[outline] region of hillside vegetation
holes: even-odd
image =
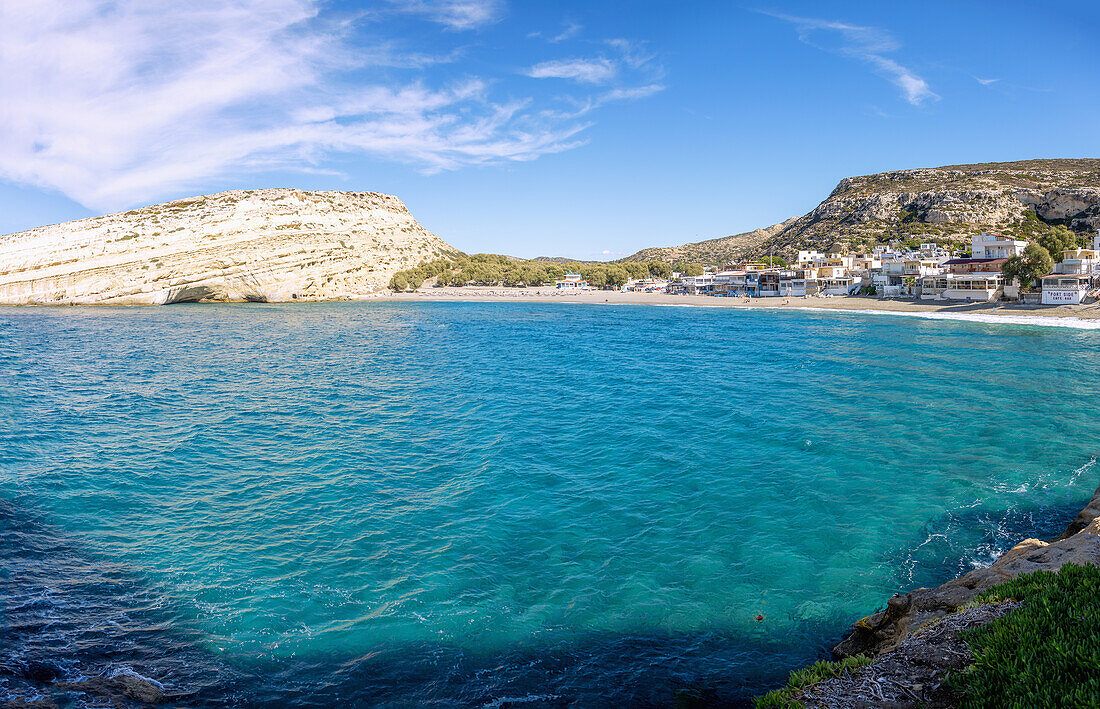
[[[625,262],[649,261],[680,262],[689,262],[713,265],[720,265],[741,259],[760,255],[762,245],[795,221],[794,217],[785,222],[749,232],[671,247],[654,247],[643,249],[621,260]]]
[[[576,262],[560,263],[542,260],[520,260],[501,255],[485,254],[466,255],[462,254],[425,262],[413,268],[397,272],[390,281],[390,288],[396,291],[418,288],[430,279],[439,286],[533,286],[550,285],[569,272],[580,273],[589,284],[596,287],[621,286],[630,278],[638,279],[652,277],[669,278],[672,268],[669,263],[659,261],[624,263]],[[676,269],[693,274],[702,273],[702,267],[694,264],[679,264]]]

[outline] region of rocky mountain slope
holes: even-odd
[[[825,200],[808,214],[756,232],[675,247],[643,250],[625,260],[670,259],[718,264],[736,257],[757,257],[772,253],[789,258],[799,249],[860,251],[894,239],[968,243],[971,235],[985,230],[1028,237],[1023,219],[1030,209],[1046,224],[1062,224],[1082,235],[1100,229],[1100,159],[1052,159],[964,165],[896,171],[843,179]]]
[[[455,250],[422,227],[397,197],[369,192],[307,192],[288,188],[228,192],[192,198],[101,217],[86,219],[0,236],[0,304],[155,304],[201,301],[281,301],[337,299],[367,295],[384,289],[395,272]]]
[[[862,247],[896,237],[968,241],[972,234],[985,230],[1012,234],[1019,230],[1026,211],[1033,208],[1040,219],[1050,224],[1063,224],[1080,234],[1100,229],[1100,159],[1075,159],[1071,160],[1032,160],[1015,162],[962,165],[882,173],[843,179],[827,199],[811,212],[795,221],[763,245],[788,254],[799,248]]]
[[[653,261],[716,264],[760,254],[763,246],[770,239],[795,222],[795,217],[781,223],[749,232],[671,247],[654,247],[643,249],[621,260],[625,261],[644,262]]]

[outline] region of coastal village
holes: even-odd
[[[917,249],[902,249],[889,245],[876,246],[870,254],[823,253],[811,250],[798,250],[796,263],[776,266],[774,261],[731,263],[722,268],[705,268],[702,274],[691,276],[673,272],[669,279],[650,278],[629,280],[620,291],[749,298],[764,297],[825,297],[857,295],[937,301],[978,302],[1011,301],[1035,305],[1068,305],[1092,302],[1100,298],[1100,231],[1093,237],[1091,248],[1067,249],[1055,257],[1051,272],[1037,279],[1038,291],[1016,279],[1006,283],[1003,267],[1013,257],[1022,257],[1029,242],[986,232],[972,236],[970,252],[952,252],[935,243],[921,243]],[[557,291],[578,291],[590,288],[580,273],[569,273],[554,282]]]

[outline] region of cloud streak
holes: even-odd
[[[534,78],[554,78],[571,80],[582,83],[597,84],[604,84],[614,79],[617,73],[617,66],[607,58],[587,59],[576,58],[572,59],[547,61],[535,65],[526,70],[525,75]]]
[[[426,173],[529,160],[578,147],[589,122],[579,113],[554,112],[523,96],[494,99],[494,82],[472,76],[434,85],[424,76],[382,83],[370,67],[399,67],[411,73],[455,57],[401,53],[381,41],[366,49],[351,42],[346,25],[322,21],[317,0],[207,0],[200,5],[169,0],[3,0],[5,17],[0,36],[0,178],[56,190],[97,211],[123,208],[218,180],[232,180],[250,172],[286,169],[326,173],[329,159],[342,155],[373,157],[408,164]],[[458,31],[494,21],[501,9],[496,2],[403,2],[399,10]],[[558,66],[574,82],[601,82],[615,71],[576,65],[572,74]],[[648,85],[638,89],[605,87],[621,101],[656,91]]]
[[[910,69],[888,56],[900,49],[900,45],[890,34],[879,28],[855,25],[842,22],[763,12],[766,14],[794,25],[800,41],[808,45],[843,56],[861,61],[869,66],[878,74],[892,83],[900,89],[906,101],[912,105],[919,106],[926,102],[939,100],[939,96],[932,91],[927,81]]]
[[[390,0],[398,11],[422,16],[451,30],[458,31],[472,30],[498,21],[503,13],[503,2],[499,0]]]
[[[531,78],[565,80],[588,88],[590,94],[582,98],[570,97],[568,101],[572,107],[569,111],[556,114],[562,119],[576,119],[612,102],[638,100],[652,96],[664,90],[665,86],[661,82],[664,72],[654,54],[643,51],[641,46],[624,39],[610,39],[600,43],[613,50],[593,57],[546,61],[534,65],[520,72]]]

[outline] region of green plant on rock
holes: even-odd
[[[976,709],[999,707],[1100,707],[1100,567],[1066,564],[1057,573],[1038,571],[997,586],[978,596],[977,601],[986,603],[1015,598],[1021,606],[1001,619],[960,634],[973,651],[974,661],[965,671],[952,676],[950,685],[963,695],[959,706]]]
[[[773,690],[764,695],[753,700],[754,709],[769,709],[773,708],[796,709],[804,705],[793,698],[797,693],[815,684],[850,673],[873,662],[872,658],[864,655],[857,655],[837,661],[820,661],[810,666],[791,672],[786,686],[780,689]]]

